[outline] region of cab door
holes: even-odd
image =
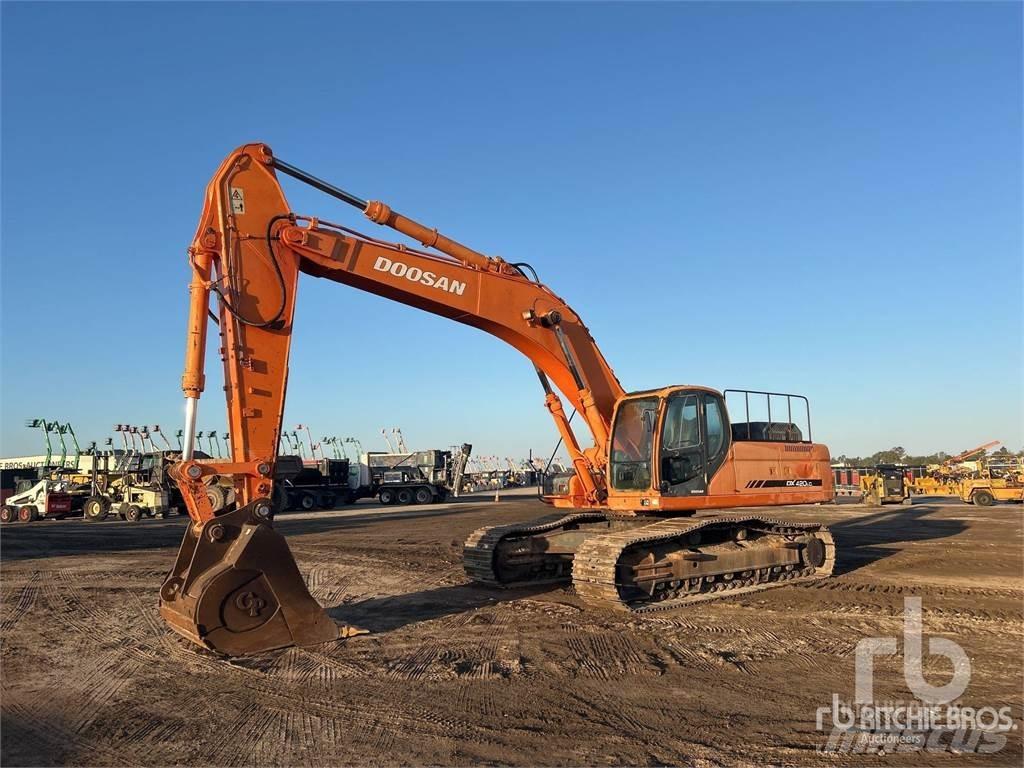
[[[669,395],[666,401],[660,437],[659,470],[659,491],[666,496],[706,495],[710,479],[723,463],[728,446],[728,427],[724,406],[719,395],[705,391],[692,391],[680,390]]]

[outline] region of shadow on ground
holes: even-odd
[[[967,527],[962,520],[935,517],[939,507],[929,504],[914,504],[909,506],[897,505],[881,508],[875,513],[829,524],[837,545],[836,575],[853,572],[872,563],[900,552],[913,542],[951,537],[962,533]]]
[[[377,598],[354,603],[342,604],[329,609],[328,613],[337,621],[367,629],[374,633],[392,630],[411,624],[463,613],[491,605],[530,597],[555,589],[554,585],[548,584],[532,587],[520,587],[512,589],[496,589],[474,584],[459,584],[404,594]]]

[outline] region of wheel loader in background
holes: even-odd
[[[571,474],[551,483],[544,500],[562,512],[552,519],[479,529],[464,544],[465,569],[480,584],[503,586],[570,581],[589,605],[636,611],[657,610],[831,575],[836,551],[831,533],[820,524],[792,523],[747,513],[686,519],[700,510],[830,502],[834,496],[828,448],[812,442],[793,421],[792,408],[807,402],[800,396],[776,395],[776,411],[785,402],[786,418],[771,418],[772,394],[733,391],[746,405],[743,421],[731,422],[723,393],[701,386],[683,385],[626,393],[576,312],[540,281],[531,265],[486,256],[395,212],[379,201],[366,202],[277,158],[265,144],[248,144],[228,155],[208,185],[203,212],[188,254],[192,272],[183,390],[186,410],[183,460],[172,468],[191,518],[177,558],[160,591],[160,614],[177,633],[225,655],[244,655],[291,645],[312,645],[350,636],[360,630],[335,624],[311,596],[283,537],[273,529],[271,499],[283,412],[297,283],[300,272],[346,284],[482,330],[519,349],[533,364],[548,408],[571,459]],[[193,454],[198,399],[203,388],[210,296],[215,293],[231,442],[229,460],[199,460]],[[276,174],[288,175],[363,211],[369,219],[417,241],[431,252],[370,237],[344,226],[291,212]],[[217,514],[209,504],[203,480],[213,474],[234,477],[238,506]],[[581,416],[594,445],[580,446],[562,398]],[[749,402],[767,395],[768,420],[751,418]]]

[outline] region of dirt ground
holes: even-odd
[[[1024,641],[1022,508],[1015,506],[978,507],[931,502],[874,510],[856,506],[814,507],[780,513],[780,518],[828,521],[839,546],[837,576],[819,584],[791,586],[643,617],[586,611],[567,587],[499,592],[468,585],[460,564],[460,542],[476,527],[537,517],[550,511],[534,499],[523,498],[387,511],[364,505],[337,512],[282,516],[278,519],[315,596],[336,618],[371,629],[372,634],[340,643],[229,662],[198,650],[163,627],[156,610],[157,592],[181,537],[183,518],[139,523],[63,521],[8,526],[2,530],[2,761],[4,765],[256,765],[423,764],[440,765],[749,764],[1020,765]],[[967,649],[973,670],[962,704],[1011,708],[1016,727],[1001,750],[991,755],[950,754],[826,755],[817,752],[827,739],[815,724],[816,709],[854,698],[854,647],[863,637],[901,637],[905,596],[922,597],[925,635],[949,638]],[[875,700],[911,700],[898,655],[875,660]],[[952,666],[940,656],[926,656],[925,675],[936,686],[948,681]]]

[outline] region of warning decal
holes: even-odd
[[[245,214],[244,191],[240,188],[230,188],[230,193],[232,212],[236,214]]]

